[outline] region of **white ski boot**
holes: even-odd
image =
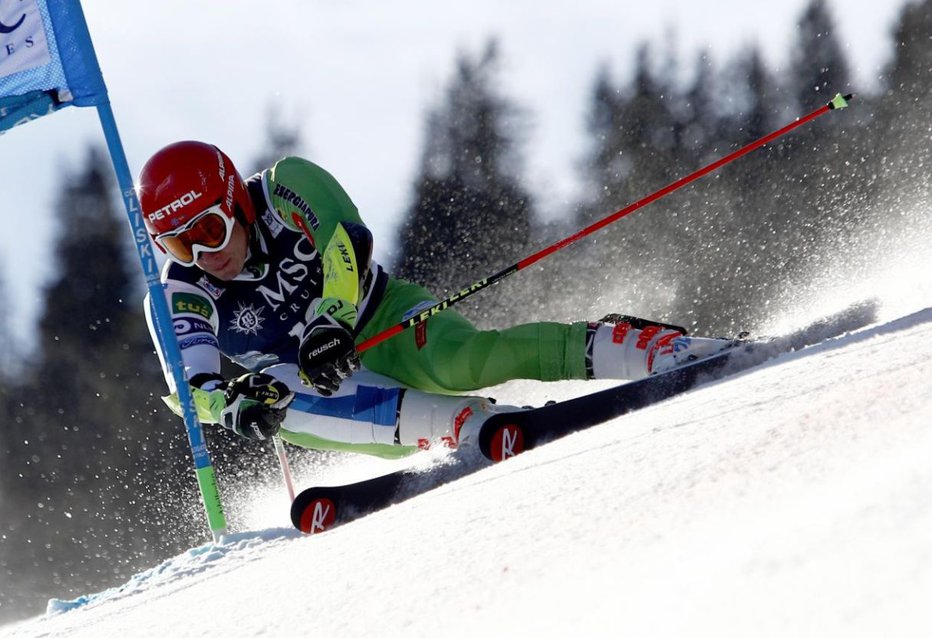
[[[401,402],[396,443],[408,446],[415,446],[425,449],[438,442],[448,448],[456,448],[473,439],[484,421],[496,413],[515,411],[521,409],[513,406],[500,406],[485,398],[474,396],[449,396],[432,394],[411,390],[407,390]]]
[[[700,337],[679,336],[657,349],[650,366],[649,374],[657,374],[687,363],[708,357],[739,344],[738,340]]]
[[[679,365],[706,357],[736,345],[737,340],[686,336],[680,331],[660,326],[647,326],[641,329],[635,328],[626,322],[616,324],[593,324],[589,334],[587,348],[587,363],[592,379],[621,379],[634,380],[669,370]]]

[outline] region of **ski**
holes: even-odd
[[[481,425],[477,438],[479,449],[487,459],[497,462],[505,460],[541,444],[613,419],[683,393],[704,382],[714,380],[750,367],[764,360],[754,356],[760,344],[750,342],[656,375],[539,408],[493,415]]]
[[[799,349],[868,325],[876,319],[876,304],[868,302],[835,314],[787,336],[765,341],[746,342],[723,352],[657,375],[543,407],[494,415],[485,422],[477,434],[478,447],[486,458],[499,461],[557,438],[601,423],[683,393],[701,384],[746,370],[780,354]],[[315,486],[298,493],[291,506],[291,520],[296,528],[308,534],[320,533],[403,501],[447,483],[480,468],[454,463],[425,470],[405,469],[358,482],[332,486]]]
[[[479,450],[489,460],[500,462],[544,443],[602,423],[684,393],[702,384],[745,371],[781,354],[801,349],[868,324],[875,316],[875,303],[866,303],[842,311],[788,335],[767,340],[743,342],[719,353],[640,380],[629,382],[597,392],[538,408],[493,415],[483,423],[476,437]]]
[[[328,486],[314,486],[301,491],[292,502],[290,516],[295,528],[309,534],[316,534],[357,519],[443,485],[477,469],[453,458],[425,469],[408,468],[357,482]]]
[[[291,506],[291,520],[295,527],[305,533],[313,534],[325,531],[340,524],[386,507],[393,502],[394,498],[410,471],[399,471],[358,482],[328,487],[312,487],[304,490],[297,495]]]

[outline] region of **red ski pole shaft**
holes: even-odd
[[[656,201],[760,147],[819,117],[832,110],[845,108],[854,96],[838,94],[832,101],[787,125],[754,141],[718,160],[709,164],[612,214],[492,275],[475,283],[426,309],[414,316],[401,322],[366,340],[357,346],[357,351],[362,352],[395,335],[408,328],[423,322],[432,316],[515,273],[537,262],[559,250],[599,230]]]

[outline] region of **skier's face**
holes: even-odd
[[[242,272],[246,260],[248,244],[248,234],[246,228],[237,220],[232,230],[230,239],[226,247],[219,251],[199,254],[196,263],[200,269],[217,278],[224,281],[230,281]]]

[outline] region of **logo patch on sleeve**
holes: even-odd
[[[206,319],[210,319],[213,313],[213,309],[211,303],[203,297],[188,293],[183,293],[179,292],[172,295],[172,311],[175,313],[183,313],[196,314]]]

